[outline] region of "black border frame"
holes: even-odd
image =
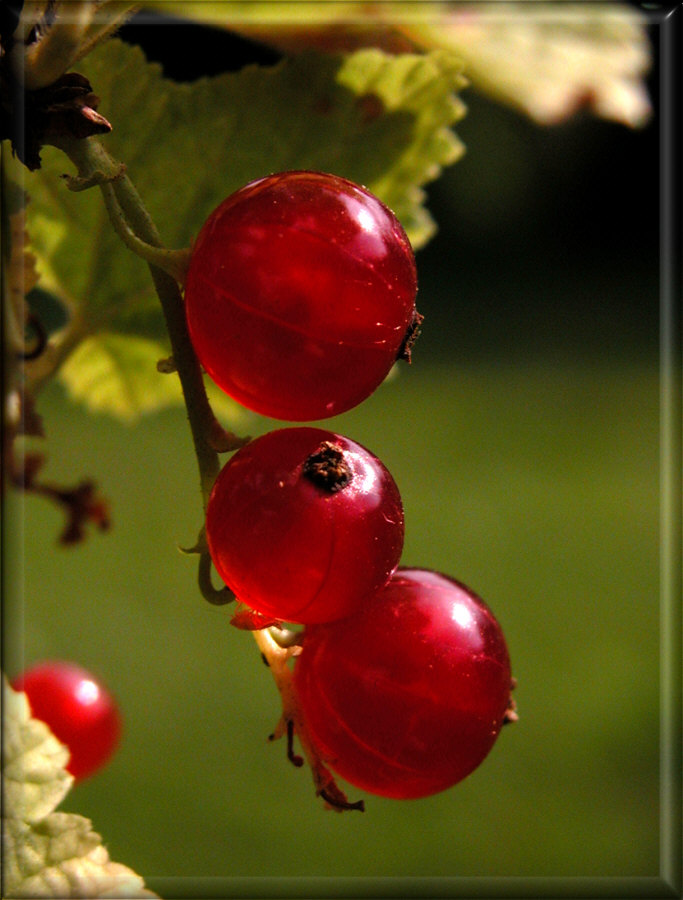
[[[395,897],[472,898],[654,898],[683,896],[682,710],[681,517],[682,458],[681,447],[681,148],[680,131],[681,107],[681,32],[683,4],[642,3],[659,55],[660,221],[660,533],[660,869],[658,877],[368,877],[214,877],[148,876],[147,886],[165,898],[280,898]],[[3,547],[8,536],[3,524]]]

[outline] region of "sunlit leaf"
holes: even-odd
[[[132,421],[140,414],[170,403],[180,403],[181,392],[179,380],[173,375],[161,375],[156,368],[157,361],[163,357],[165,350],[161,344],[149,338],[106,332],[99,332],[82,341],[62,366],[61,377],[73,398],[82,402],[93,411],[108,411],[127,421]]]
[[[73,778],[64,770],[70,756],[67,748],[58,741],[44,723],[31,717],[29,705],[25,694],[13,690],[3,677],[3,735],[2,750],[3,796],[5,813],[10,811],[12,817],[30,823],[39,821],[55,809],[72,786]]]
[[[644,79],[650,65],[650,49],[642,17],[637,10],[620,3],[569,3],[521,2],[501,4],[453,4],[434,22],[410,27],[405,30],[424,46],[450,48],[465,61],[465,72],[476,87],[500,101],[514,106],[542,124],[553,124],[565,120],[581,108],[588,108],[597,115],[633,127],[643,126],[650,117],[651,107]]]
[[[400,0],[396,2],[290,2],[181,3],[164,1],[146,4],[158,12],[176,14],[232,30],[290,53],[312,47],[334,52],[365,46],[375,46],[399,52],[409,49],[429,51],[437,47],[449,49],[465,62],[465,74],[475,88],[521,111],[543,124],[555,124],[584,106],[599,116],[636,128],[648,122],[652,109],[644,79],[652,60],[644,13],[621,2],[516,2],[494,3],[442,2]]]

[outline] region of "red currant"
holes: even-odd
[[[343,178],[328,174],[304,171],[275,174],[248,184],[222,202],[203,225],[194,246],[184,291],[189,331],[198,359],[218,386],[245,406],[264,415],[294,421],[309,421],[335,415],[357,405],[377,388],[410,341],[421,318],[414,309],[417,285],[414,256],[407,236],[394,214],[367,190]]]
[[[393,798],[415,798],[438,793],[463,779],[481,763],[493,745],[510,708],[511,675],[508,651],[500,626],[484,602],[462,584],[443,575],[423,569],[398,569],[386,587],[355,614],[336,623],[306,627],[302,651],[294,669],[294,681],[308,734],[326,762],[343,778],[362,790]]]
[[[399,490],[387,469],[372,453],[350,439],[319,428],[302,427],[281,429],[262,435],[238,451],[219,473],[207,507],[206,530],[209,549],[217,571],[239,599],[257,612],[286,622],[313,623],[335,620],[352,612],[385,583],[398,564],[403,546],[404,520]]]
[[[14,689],[26,693],[34,717],[46,723],[58,739],[67,746],[70,754],[67,770],[77,779],[86,778],[104,766],[112,755],[120,739],[121,721],[115,701],[105,688],[89,672],[70,662],[46,661],[35,665],[12,681]]]

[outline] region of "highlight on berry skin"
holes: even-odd
[[[273,174],[248,184],[227,198],[209,215],[194,244],[185,285],[185,303],[188,329],[197,357],[213,381],[226,393],[252,411],[278,419],[301,422],[327,418],[356,406],[378,388],[398,358],[408,359],[422,318],[416,309],[417,275],[413,251],[406,233],[393,212],[365,188],[336,175],[306,170]]]
[[[122,722],[116,701],[102,682],[84,668],[72,662],[59,660],[50,660],[37,663],[11,681],[13,689],[26,694],[33,716],[47,724],[53,733],[69,750],[68,772],[77,780],[85,779],[99,771],[109,762],[120,742]]]
[[[506,642],[501,627],[486,603],[466,586],[448,576],[427,569],[399,568],[384,588],[354,614],[334,623],[307,626],[294,671],[294,684],[307,735],[325,764],[348,783],[370,793],[397,799],[420,798],[446,790],[472,773],[490,753],[504,724],[517,719],[510,693],[514,685]]]

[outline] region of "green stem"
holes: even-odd
[[[198,464],[203,505],[205,511],[211,489],[221,467],[219,457],[210,442],[210,437],[217,424],[206,393],[203,375],[188,336],[182,299],[178,285],[172,276],[155,266],[150,264],[150,272],[161,303],[171,344],[174,362],[181,384]]]
[[[116,232],[126,246],[147,262],[169,273],[182,285],[185,280],[192,249],[171,250],[165,247],[151,218],[148,214],[136,189],[127,175],[125,165],[115,162],[98,142],[92,139],[88,141],[71,142],[60,146],[67,153],[79,169],[79,175],[75,177],[64,176],[70,190],[77,192],[100,186],[110,220]]]
[[[202,501],[205,513],[210,492],[220,468],[219,454],[215,450],[217,433],[226,434],[216,419],[208,400],[203,375],[188,334],[181,290],[175,277],[155,263],[148,260],[150,271],[162,308],[171,345],[175,367],[181,383],[199,470]],[[96,184],[101,187],[109,213],[113,218],[115,229],[121,234],[121,227],[145,246],[164,251],[158,232],[141,199],[123,166],[112,159],[101,144],[94,137],[84,140],[64,140],[59,145],[77,167],[79,178],[71,185],[77,189]],[[215,590],[206,576],[206,554],[201,554],[199,580],[203,595],[213,603],[227,601],[225,592]],[[225,449],[235,449],[244,442],[235,438]]]
[[[149,244],[139,238],[131,229],[118,202],[115,190],[110,183],[104,182],[100,186],[110,219],[118,235],[126,246],[150,264],[162,269],[172,276],[180,285],[184,283],[191,253],[190,249],[178,250],[171,250]]]
[[[201,550],[198,569],[198,583],[203,597],[211,603],[215,605],[223,605],[227,603],[232,602],[235,598],[234,594],[226,586],[220,589],[216,589],[213,584],[211,576],[212,568],[212,561],[208,549]]]
[[[207,398],[202,372],[187,332],[182,294],[176,279],[157,264],[148,260],[150,271],[162,308],[172,349],[175,366],[181,383],[199,468],[201,490],[204,509],[213,483],[220,469],[219,457],[211,443],[211,436],[219,427]],[[113,215],[114,226],[119,234],[122,227],[139,241],[152,248],[164,250],[159,234],[124,166],[113,160],[97,139],[91,138],[84,140],[65,140],[59,145],[76,166],[81,184],[100,184],[109,213]]]

